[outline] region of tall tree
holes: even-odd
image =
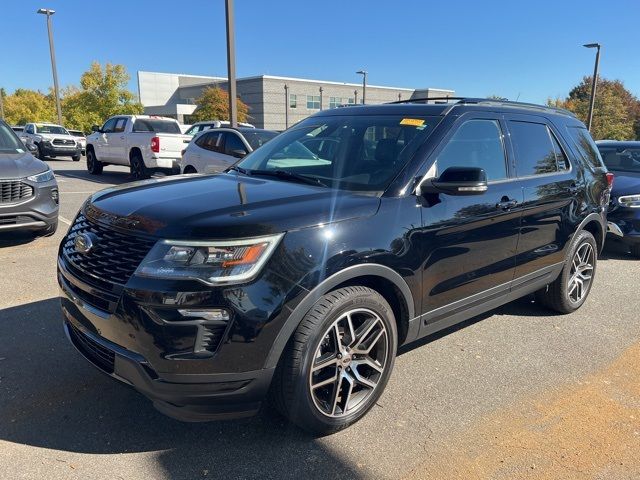
[[[599,78],[596,93],[592,127],[592,136],[596,139],[605,139],[626,140],[640,138],[640,101],[630,92],[626,89],[620,80],[611,80]],[[573,88],[566,99],[556,99],[547,101],[551,105],[567,109],[575,113],[583,122],[587,122],[591,90],[592,77],[584,77],[581,83]]]
[[[8,123],[14,125],[23,125],[30,122],[53,122],[56,118],[56,111],[53,97],[51,94],[47,95],[39,91],[24,89],[17,89],[10,95],[4,95],[4,108],[5,118]]]
[[[215,120],[229,120],[229,96],[227,91],[216,86],[210,87],[204,89],[202,95],[195,101],[198,106],[194,112],[193,117],[194,121]],[[248,106],[238,98],[237,101],[238,117],[238,121],[242,122],[246,122],[248,118]]]
[[[143,113],[143,106],[135,99],[135,94],[128,90],[127,87],[130,77],[123,65],[116,65],[108,63],[103,67],[97,62],[93,62],[89,70],[82,74],[80,81],[80,88],[74,87],[68,87],[64,89],[63,94],[62,108],[66,126],[88,132],[93,124],[101,124],[110,116],[121,114],[139,114]]]

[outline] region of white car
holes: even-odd
[[[230,127],[230,121],[224,121],[212,120],[210,121],[201,121],[189,126],[189,127],[184,133],[188,135],[195,135],[200,132],[208,129],[215,128]],[[255,128],[255,126],[251,124],[242,122],[238,122],[238,127],[251,128]]]
[[[101,174],[104,166],[109,164],[130,166],[132,176],[137,179],[147,178],[156,170],[163,170],[177,173],[182,151],[192,138],[182,134],[178,122],[174,119],[156,116],[136,115],[119,115],[109,118],[102,127],[92,126],[93,133],[87,137],[87,143],[86,150],[88,171],[93,174]]]
[[[84,133],[84,132],[77,130],[69,130],[69,132],[80,145],[82,150],[82,154],[85,154],[86,150],[86,137]]]
[[[29,123],[25,125],[23,132],[18,136],[24,141],[27,146],[35,146],[37,150],[37,157],[42,160],[48,157],[71,157],[73,161],[79,161],[81,157],[81,147],[65,128],[59,125],[48,123]]]
[[[216,128],[203,131],[197,134],[183,152],[180,165],[181,173],[185,174],[194,173],[213,173],[225,170],[249,153],[253,151],[278,135],[277,131],[240,127],[235,129],[229,128]]]

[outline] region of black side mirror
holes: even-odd
[[[472,167],[449,167],[436,179],[429,179],[418,185],[416,192],[418,195],[443,193],[450,195],[477,195],[486,192],[488,188],[486,173],[483,169]]]
[[[101,131],[100,126],[96,125],[92,125],[91,128],[92,132],[99,132]]]
[[[242,158],[246,156],[247,154],[248,153],[244,150],[236,149],[230,151],[230,155],[231,155],[237,158]]]

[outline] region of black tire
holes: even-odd
[[[276,370],[270,394],[270,399],[275,408],[295,424],[315,434],[327,435],[336,432],[356,422],[370,410],[383,392],[393,368],[397,347],[397,331],[396,322],[392,309],[382,295],[370,288],[361,286],[352,286],[335,290],[321,297],[305,316],[290,340]],[[340,322],[345,322],[347,312],[351,312],[355,335],[350,334],[347,329],[343,328],[340,346],[334,345],[336,351],[344,347],[348,353],[344,355],[334,354],[332,346],[326,356],[333,365],[317,368],[315,373],[310,372],[313,365],[321,356],[321,350],[332,335],[335,342],[340,333]],[[326,386],[332,393],[326,392],[332,400],[323,404],[327,406],[333,402],[332,412],[322,412],[317,392],[324,393],[324,388],[313,387],[316,376],[326,374],[331,378],[331,383]],[[361,350],[369,341],[376,347],[374,360],[380,369],[373,369],[363,362],[373,359],[371,351],[361,355]],[[370,373],[366,379],[374,387],[367,387],[356,378],[366,377],[368,369]],[[376,323],[367,333],[366,321]],[[357,402],[349,408],[350,399]],[[336,391],[342,393],[338,398],[334,397]],[[360,325],[358,315],[365,319]],[[331,416],[337,412],[340,416]],[[375,339],[379,332],[383,332]]]
[[[632,244],[634,245],[630,245],[630,254],[637,258],[640,258],[640,244]]]
[[[94,175],[98,175],[102,174],[104,165],[96,158],[95,153],[92,149],[87,149],[87,169],[89,173]]]
[[[594,237],[590,232],[583,230],[576,234],[570,245],[562,272],[556,280],[545,288],[536,293],[536,300],[543,305],[555,311],[565,314],[573,312],[582,306],[586,300],[593,284],[596,272],[597,264],[597,244]],[[590,245],[591,258],[588,260],[591,265],[590,270],[584,270],[590,273],[589,281],[581,280],[581,287],[572,283],[575,268],[574,261],[578,252],[585,250],[589,250]],[[580,291],[580,299],[577,294],[574,288]]]
[[[55,222],[50,224],[46,227],[38,232],[39,237],[40,236],[47,237],[54,235],[56,233],[58,226],[58,221],[56,218]]]
[[[197,172],[197,171],[193,166],[189,165],[190,166],[185,167],[183,173],[186,174],[196,174]]]
[[[40,144],[37,144],[37,149],[38,151],[37,158],[44,161],[46,157],[45,156],[43,152],[42,148]]]
[[[76,162],[80,161],[81,157],[81,155],[75,155],[77,156],[72,156],[72,161]]]
[[[135,152],[137,153],[133,153],[130,159],[130,171],[133,178],[137,180],[141,180],[150,178],[151,173],[144,163],[143,159],[140,153]]]

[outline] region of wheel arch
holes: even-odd
[[[415,318],[415,310],[413,296],[409,287],[406,282],[397,272],[390,268],[379,264],[362,264],[349,267],[330,276],[310,291],[291,313],[278,335],[270,351],[266,361],[265,368],[275,368],[289,340],[306,314],[318,300],[325,294],[342,287],[360,285],[369,287],[377,291],[388,301],[395,315],[398,328],[399,344],[416,336],[417,332],[413,332],[411,319]]]
[[[591,213],[582,221],[576,230],[574,234],[582,230],[588,231],[594,236],[598,248],[598,252],[601,252],[603,248],[605,240],[606,230],[604,225],[603,220],[601,215],[596,213]]]
[[[129,161],[131,161],[135,156],[139,155],[141,159],[143,158],[141,149],[138,147],[132,147],[129,152]]]

